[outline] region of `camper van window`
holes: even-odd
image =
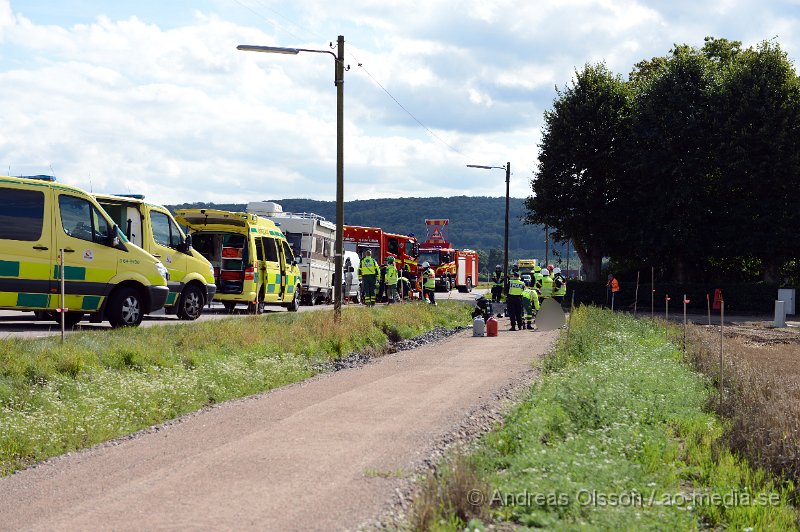
[[[301,253],[301,235],[296,233],[286,233],[286,238],[291,248],[295,254],[300,255]]]
[[[399,252],[398,239],[396,238],[389,238],[387,242],[387,248],[388,252],[393,254],[398,256]]]
[[[278,262],[279,260],[274,238],[262,238],[263,243],[265,252],[265,260],[272,262]]]
[[[322,237],[316,237],[315,240],[315,247],[314,251],[317,253],[322,254],[324,255],[325,251],[324,246],[324,241]]]
[[[331,240],[326,238],[325,243],[325,251],[324,253],[326,257],[331,257],[335,254],[333,252],[334,242]]]
[[[0,212],[0,239],[27,241],[37,241],[41,238],[44,216],[44,194],[39,191],[18,190],[3,188],[3,212]]]

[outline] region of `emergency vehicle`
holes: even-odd
[[[379,228],[344,225],[344,250],[358,253],[359,259],[363,258],[367,249],[371,250],[373,258],[380,264],[385,264],[387,259],[390,255],[395,258],[395,267],[401,271],[407,266],[413,279],[417,277],[419,248],[416,237],[409,235],[403,235],[386,232]]]
[[[426,240],[420,247],[418,259],[420,264],[427,262],[435,269],[436,277],[436,289],[447,292],[457,287],[460,292],[470,292],[478,279],[478,255],[476,251],[465,249],[455,249],[448,240],[447,234],[449,219],[425,219],[427,233]]]
[[[247,212],[267,218],[273,221],[285,235],[296,257],[303,257],[299,266],[302,284],[302,303],[310,305],[333,301],[333,279],[335,270],[334,249],[336,230],[336,225],[317,214],[284,212],[281,205],[271,202],[248,202]]]
[[[301,276],[297,265],[302,259],[295,257],[283,233],[271,220],[249,213],[224,211],[211,209],[181,209],[176,212],[175,220],[191,229],[192,245],[200,254],[212,263],[217,290],[213,300],[222,302],[227,311],[233,312],[237,304],[246,304],[249,313],[260,314],[266,305],[280,305],[291,311],[298,311],[301,294]]]
[[[61,319],[58,311],[64,311],[64,326],[73,327],[88,313],[93,322],[108,320],[113,327],[139,325],[144,315],[163,307],[169,293],[167,285],[168,271],[159,260],[127,239],[90,194],[78,188],[59,183],[51,176],[32,176],[33,178],[0,177],[0,195],[2,202],[0,213],[0,308],[18,310],[33,310],[41,317]],[[62,276],[64,304],[61,304]]]
[[[168,284],[170,292],[165,305],[166,312],[187,320],[195,320],[202,314],[203,306],[213,298],[216,288],[212,267],[208,260],[192,248],[191,238],[185,236],[168,210],[162,206],[145,202],[143,195],[109,195],[93,194],[96,200],[123,231],[129,241],[143,248],[161,261],[169,271],[170,277]]]

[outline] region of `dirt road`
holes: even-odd
[[[12,530],[252,529],[263,530],[352,529],[378,516],[431,451],[477,407],[495,401],[493,395],[524,375],[532,377],[531,362],[546,352],[557,334],[526,331],[504,332],[508,319],[502,320],[498,338],[474,338],[466,331],[440,343],[384,357],[363,367],[328,374],[254,398],[228,403],[134,438],[60,458],[0,480],[0,528]]]

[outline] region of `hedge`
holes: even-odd
[[[706,294],[713,301],[715,289],[720,288],[723,294],[726,313],[753,314],[763,314],[772,315],[778,292],[778,286],[764,283],[737,284],[731,283],[722,283],[714,285],[695,283],[691,284],[663,283],[655,282],[654,312],[663,314],[665,310],[665,297],[669,294],[670,312],[682,312],[681,298],[685,293],[690,301],[686,310],[691,313],[705,313],[707,309]],[[607,295],[605,282],[590,282],[570,280],[567,285],[567,294],[562,305],[568,307],[575,292],[575,304],[586,304],[605,305]],[[620,289],[615,300],[615,308],[619,309],[632,310],[636,291],[635,282],[620,282]],[[638,302],[638,311],[643,312],[650,312],[652,284],[639,284]]]

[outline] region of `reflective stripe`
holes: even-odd
[[[525,290],[525,283],[518,279],[512,279],[509,284],[509,290],[508,294],[514,296],[522,296]]]

